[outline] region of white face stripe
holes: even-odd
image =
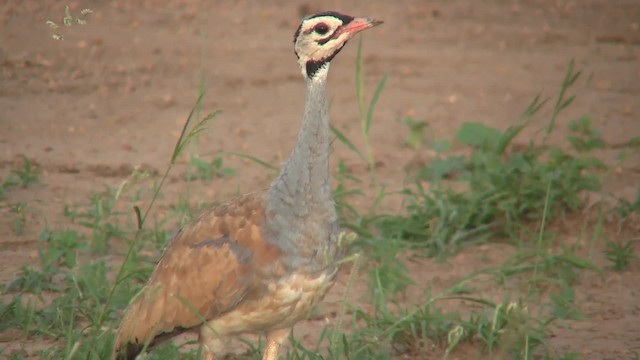
[[[339,27],[343,25],[342,20],[332,16],[319,16],[321,17],[316,17],[304,21],[302,27],[301,33],[308,36],[311,36],[317,39],[322,39],[331,36]],[[328,25],[329,31],[325,34],[321,34],[315,33],[315,26],[322,23]]]
[[[297,51],[297,45],[303,42],[302,40],[313,37],[315,40],[319,40],[330,37],[344,22],[339,18],[334,16],[326,15],[324,16],[318,16],[303,20],[296,32],[294,38],[294,42]],[[315,27],[323,23],[327,31],[323,34],[316,31]]]

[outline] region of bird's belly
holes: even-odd
[[[335,274],[323,273],[321,275],[313,277],[306,274],[295,274],[270,284],[261,298],[244,302],[233,310],[215,319],[211,320],[203,326],[208,326],[215,330],[219,335],[232,335],[246,332],[259,333],[277,329],[291,327],[298,321],[307,317],[314,305],[322,299],[334,282]]]

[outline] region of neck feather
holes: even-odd
[[[336,245],[339,229],[335,206],[331,192],[331,185],[329,177],[329,114],[326,91],[326,82],[329,63],[319,69],[313,77],[307,78],[307,99],[298,139],[289,159],[267,193],[266,206],[267,217],[263,229],[266,240],[280,247],[288,256],[282,259],[286,267],[293,268],[303,267],[312,272],[323,270],[328,264],[326,259],[333,259],[338,251]]]
[[[310,78],[306,78],[307,89],[305,110],[300,131],[293,152],[284,165],[280,174],[272,184],[267,193],[266,204],[266,219],[263,229],[265,240],[281,248],[288,256],[281,258],[285,267],[294,269],[304,268],[311,272],[321,271],[329,266],[328,259],[334,259],[339,253],[337,242],[339,226],[331,191],[329,169],[329,155],[330,151],[328,107],[326,93],[326,81],[329,63],[323,66]],[[334,272],[336,266],[330,265]]]
[[[326,90],[326,81],[329,67],[329,63],[325,63],[311,78],[306,78],[307,93],[305,110],[300,131],[293,152],[284,165],[280,174],[270,188],[269,197],[275,211],[289,213],[295,217],[309,215],[313,212],[335,212],[331,192],[329,166],[330,143],[329,138],[329,120]]]

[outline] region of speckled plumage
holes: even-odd
[[[302,125],[294,150],[270,189],[245,195],[210,210],[180,230],[169,243],[147,284],[126,310],[116,336],[114,359],[133,359],[147,344],[151,345],[183,331],[199,329],[205,360],[213,360],[218,341],[226,336],[248,332],[265,334],[268,340],[263,359],[276,360],[279,344],[285,340],[295,323],[305,318],[316,303],[320,301],[335,281],[341,252],[337,243],[339,227],[331,192],[329,170],[329,125],[326,86],[329,62],[355,33],[381,23],[374,20],[352,17],[332,12],[324,12],[305,18],[296,33],[294,41],[296,53],[307,84],[307,99]]]

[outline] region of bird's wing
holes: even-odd
[[[127,344],[137,345],[144,344],[160,334],[191,328],[233,309],[256,283],[256,268],[267,262],[273,263],[279,255],[279,250],[264,241],[260,228],[264,218],[264,192],[249,194],[217,207],[202,215],[199,219],[180,230],[171,241],[145,287],[127,309],[118,332],[115,346],[116,352]]]

